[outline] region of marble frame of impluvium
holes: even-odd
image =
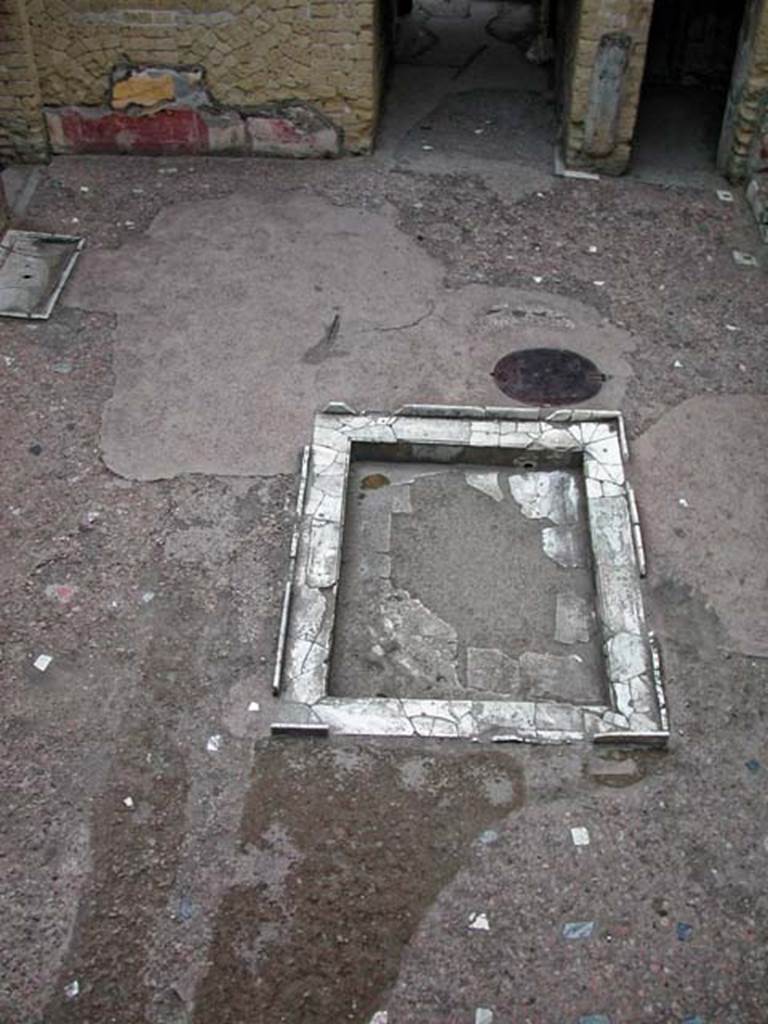
[[[598,410],[554,410],[444,406],[405,406],[393,413],[358,412],[336,401],[316,416],[312,442],[304,451],[288,580],[285,589],[273,688],[289,721],[337,734],[444,737],[477,740],[555,743],[588,740],[663,746],[668,738],[669,726],[655,638],[646,626],[640,582],[645,562],[634,497],[623,469],[629,452],[621,413]],[[597,613],[610,703],[580,705],[541,701],[332,697],[329,692],[329,670],[342,551],[346,495],[353,445],[364,446],[385,458],[388,450],[414,461],[437,462],[463,461],[491,453],[502,466],[526,466],[526,459],[569,460],[582,468],[595,579]]]

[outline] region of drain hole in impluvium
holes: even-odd
[[[570,350],[550,348],[533,348],[510,353],[502,357],[495,365],[492,375],[498,387],[507,396],[526,403],[541,405],[563,405],[587,400],[599,392],[606,377],[591,360]]]

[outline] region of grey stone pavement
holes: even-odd
[[[396,76],[380,151],[374,157],[325,162],[110,158],[58,159],[44,170],[18,227],[83,233],[87,250],[48,323],[0,322],[2,579],[2,881],[0,1019],[6,1024],[211,1024],[381,1022],[392,1024],[761,1024],[768,1019],[768,799],[766,569],[766,260],[744,202],[721,203],[709,185],[668,187],[635,179],[576,181],[552,177],[543,118],[521,116],[520,93],[476,72],[408,65],[413,92]],[[269,690],[295,498],[297,458],[317,406],[331,398],[383,408],[411,401],[506,402],[489,375],[499,355],[534,344],[564,345],[592,358],[610,377],[594,404],[624,410],[649,563],[645,602],[663,648],[673,733],[668,752],[495,746],[436,740],[271,740],[268,725],[281,715]],[[735,264],[733,249],[759,254],[756,269]],[[588,829],[589,845],[574,845],[571,828]],[[521,126],[488,124],[512,110]],[[32,666],[41,653],[53,658],[45,673]],[[341,328],[330,344],[324,340],[336,314]]]

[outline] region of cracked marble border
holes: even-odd
[[[327,726],[331,734],[438,737],[499,742],[565,743],[589,740],[658,746],[667,743],[669,726],[656,640],[646,627],[640,581],[646,570],[634,497],[623,469],[629,453],[622,415],[617,411],[420,405],[404,406],[392,413],[354,410],[343,402],[332,402],[316,416],[312,441],[305,451],[300,479],[296,528],[291,545],[288,580],[284,597],[273,688],[295,720]],[[438,450],[459,454],[463,448],[496,448],[507,453],[547,452],[557,456],[577,455],[582,461],[596,588],[596,604],[609,692],[608,705],[573,705],[544,701],[365,698],[334,698],[327,691],[341,558],[348,473],[354,444],[408,445],[416,460],[439,461]]]

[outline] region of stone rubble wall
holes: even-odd
[[[34,162],[45,158],[47,150],[40,95],[30,32],[24,0],[0,0],[0,160]]]
[[[718,158],[720,169],[734,182],[744,181],[754,176],[768,174],[768,0],[751,0],[739,42],[732,85],[725,117],[726,125]]]
[[[353,152],[367,151],[372,145],[376,122],[380,42],[375,29],[375,0],[186,0],[183,7],[175,0],[2,0],[4,4],[26,9],[39,82],[39,95],[44,106],[106,106],[110,90],[110,73],[115,65],[203,66],[209,91],[220,106],[240,110],[289,101],[304,101],[343,131],[345,148]]]

